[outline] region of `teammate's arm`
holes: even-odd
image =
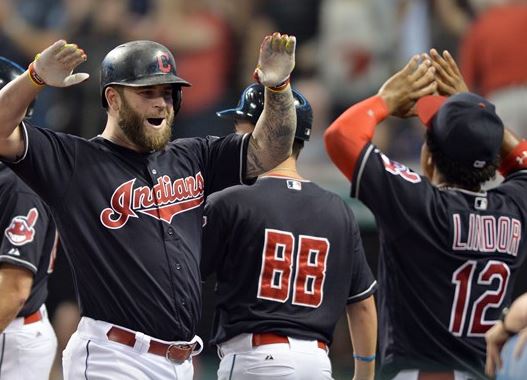
[[[2,263],[0,266],[0,294],[2,295],[0,298],[0,332],[2,332],[17,315],[25,303],[30,293],[33,282],[33,273],[28,269],[6,263]]]
[[[0,90],[0,156],[10,160],[14,160],[22,155],[25,147],[23,134],[19,126],[26,113],[26,109],[46,84],[57,87],[64,87],[76,84],[87,79],[89,74],[77,74],[71,75],[73,69],[87,59],[85,53],[74,44],[67,44],[64,40],[59,40],[39,54],[26,73],[12,81]]]
[[[289,78],[295,63],[295,48],[296,42],[295,37],[275,33],[271,36],[266,36],[262,43],[257,67],[255,71],[255,78],[266,87],[265,94],[264,108],[252,134],[247,153],[247,161],[245,177],[250,178],[257,176],[271,169],[286,159],[290,155],[296,127],[296,115],[293,96],[289,82]]]
[[[419,64],[419,56],[414,56],[405,67],[390,78],[383,85],[377,95],[353,106],[336,119],[326,131],[324,137],[327,151],[333,162],[346,177],[351,180],[357,162],[364,146],[370,142],[373,136],[375,126],[389,115],[404,117],[413,116],[415,102],[419,97],[433,93],[436,89],[437,84],[434,79],[435,69],[428,58]]]
[[[354,380],[373,380],[375,369],[375,359],[377,336],[377,314],[373,295],[363,300],[347,305],[347,316],[349,329],[352,342],[355,360],[355,369]]]
[[[527,341],[527,293],[517,299],[512,305],[509,311],[502,322],[496,323],[485,335],[487,346],[486,366],[485,370],[488,376],[493,377],[497,369],[501,367],[502,363],[500,355],[501,350],[506,341],[510,338],[511,333],[519,333],[518,341],[513,354],[515,358],[519,358]]]

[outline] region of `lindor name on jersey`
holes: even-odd
[[[482,215],[470,213],[465,214],[453,213],[453,236],[452,249],[458,251],[498,252],[516,256],[520,245],[522,227],[521,222],[517,219],[505,216]]]
[[[110,202],[111,207],[103,209],[100,215],[101,223],[106,227],[112,229],[117,229],[123,227],[131,217],[138,218],[137,212],[150,216],[167,223],[171,223],[172,218],[179,213],[185,212],[200,206],[204,201],[204,180],[200,171],[194,176],[190,176],[172,181],[170,177],[166,175],[159,178],[156,184],[151,188],[147,186],[138,187],[134,189],[134,185],[136,178],[130,180],[120,185],[113,193]]]

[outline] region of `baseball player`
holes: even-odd
[[[525,348],[527,341],[527,294],[523,294],[508,308],[504,308],[499,322],[495,324],[485,335],[487,346],[486,372],[489,377],[495,377],[499,380],[524,380],[527,373],[527,351]]]
[[[294,64],[295,37],[275,33],[263,40],[255,75],[266,88],[268,103],[252,135],[230,135],[223,138],[190,138],[169,142],[171,123],[181,104],[181,88],[190,84],[178,76],[173,55],[165,46],[152,41],[134,41],[117,46],[106,55],[101,65],[101,97],[108,116],[106,125],[101,135],[89,140],[36,127],[22,121],[25,108],[45,85],[63,87],[76,84],[88,78],[86,73],[72,74],[72,70],[87,59],[85,52],[74,44],[58,41],[40,53],[25,74],[0,90],[0,153],[18,175],[32,187],[52,209],[66,253],[71,262],[82,318],[62,356],[65,379],[94,378],[114,379],[128,377],[136,379],[192,379],[193,373],[192,356],[200,352],[202,344],[195,331],[201,312],[200,260],[203,204],[208,195],[227,186],[246,182],[285,159],[291,150],[296,117],[289,80]]]
[[[308,101],[298,92],[293,90],[297,115],[297,124],[292,154],[284,161],[260,177],[254,186],[236,186],[211,195],[205,207],[202,266],[204,276],[216,271],[217,306],[214,321],[212,343],[217,345],[221,360],[218,372],[218,379],[332,379],[332,372],[328,352],[336,322],[346,309],[354,348],[356,379],[373,379],[377,329],[377,319],[373,296],[376,284],[365,258],[357,223],[351,210],[340,197],[303,178],[297,171],[296,162],[305,142],[309,140],[312,123],[312,110]],[[254,84],[244,90],[237,108],[218,112],[219,117],[235,119],[237,132],[253,130],[264,106],[264,89],[262,85]]]
[[[2,234],[0,252],[0,379],[38,379],[47,380],[56,354],[57,340],[48,318],[44,303],[47,296],[47,285],[48,275],[52,272],[56,248],[57,236],[54,222],[47,207],[27,185],[21,180],[4,164],[0,164],[0,227]],[[6,58],[0,57],[0,89],[23,73],[24,69]],[[31,116],[32,106],[26,112],[26,119]]]
[[[523,233],[527,217],[527,142],[515,139],[504,127],[492,104],[478,95],[461,91],[467,89],[450,54],[436,55],[419,60],[419,56],[413,57],[403,69],[387,80],[376,95],[349,108],[325,132],[326,147],[332,160],[352,183],[351,195],[361,200],[375,215],[380,233],[379,294],[381,372],[383,378],[401,380],[448,379],[453,380],[484,379],[485,347],[484,335],[498,320],[501,310],[510,303],[512,290],[518,270],[527,253]],[[421,152],[421,175],[388,157],[371,143],[376,125],[390,115],[408,117],[416,114],[427,127],[425,139]],[[488,191],[482,190],[481,185],[494,176],[498,165],[505,178],[503,185]],[[452,97],[431,96],[436,91]]]

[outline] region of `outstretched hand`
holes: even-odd
[[[282,35],[276,32],[273,35],[265,37],[261,45],[259,55],[258,64],[253,75],[257,81],[267,87],[275,87],[280,85],[287,81],[295,65],[295,53],[296,39],[294,36]]]
[[[429,59],[425,59],[423,62],[419,63],[419,56],[412,57],[406,66],[386,81],[377,93],[385,101],[391,115],[402,117],[406,117],[415,116],[415,103],[420,97],[432,94],[437,91],[437,84],[435,80],[435,69]]]
[[[436,72],[436,81],[438,85],[437,89],[439,94],[445,96],[450,96],[462,92],[468,92],[469,90],[455,61],[448,51],[444,50],[441,56],[436,49],[430,49],[430,55],[424,55],[429,59],[430,59]]]
[[[72,74],[73,70],[82,63],[87,60],[87,56],[84,51],[74,44],[70,44],[63,40],[59,40],[47,48],[38,55],[33,63],[33,67],[37,75],[45,84],[56,87],[66,87],[74,85],[89,79],[89,74],[85,73],[80,73]]]

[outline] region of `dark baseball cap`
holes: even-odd
[[[448,97],[431,95],[420,98],[416,105],[417,116],[430,130],[441,151],[451,160],[478,168],[482,168],[496,159],[502,144],[504,129],[503,123],[495,111],[495,106],[483,97],[473,93],[465,92]]]

